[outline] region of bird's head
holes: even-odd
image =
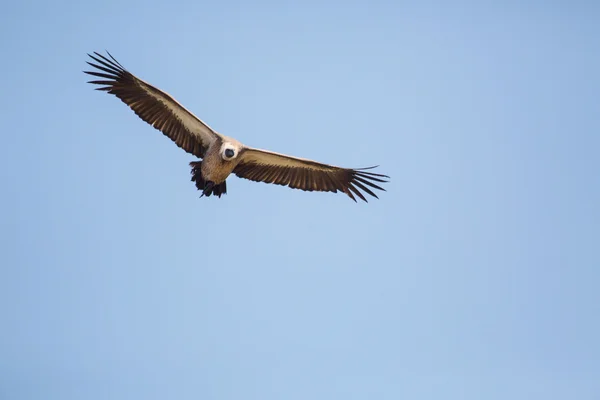
[[[221,150],[221,157],[226,161],[231,161],[235,159],[238,155],[239,153],[239,148],[233,143],[227,143],[227,142],[222,145]]]

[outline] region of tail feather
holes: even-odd
[[[191,162],[190,165],[192,168],[191,172],[192,176],[191,181],[195,182],[195,185],[199,191],[203,192],[203,195],[209,197],[213,194],[220,198],[222,194],[227,194],[226,183],[225,181],[219,184],[215,184],[210,188],[206,188],[206,182],[201,173],[201,168],[202,162],[200,161],[198,162]]]

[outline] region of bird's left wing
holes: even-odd
[[[184,150],[202,159],[210,144],[222,136],[212,129],[205,123],[185,108],[172,97],[166,93],[133,75],[123,67],[109,54],[110,59],[95,52],[94,55],[87,54],[97,63],[86,62],[97,71],[83,71],[88,74],[102,79],[88,82],[102,86],[96,89],[101,90],[114,95],[126,104],[143,120],[162,132]]]
[[[388,176],[364,171],[375,167],[356,169],[347,169],[320,163],[311,160],[293,157],[260,149],[244,148],[239,155],[240,161],[233,171],[237,176],[254,181],[277,184],[307,191],[335,192],[340,191],[349,196],[352,200],[356,201],[354,194],[366,202],[367,201],[361,190],[377,199],[376,195],[371,189],[386,190],[372,182],[386,183]]]

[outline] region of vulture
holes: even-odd
[[[376,198],[375,190],[386,190],[377,184],[389,182],[389,176],[370,172],[374,167],[352,169],[339,167],[246,146],[237,140],[218,133],[176,101],[173,97],[132,74],[126,69],[108,52],[106,57],[94,51],[94,55],[88,54],[93,62],[86,61],[95,71],[82,71],[96,78],[88,83],[101,86],[95,89],[114,95],[133,110],[139,117],[171,139],[176,145],[199,159],[190,163],[192,180],[202,193],[200,197],[214,195],[220,198],[222,194],[227,193],[226,180],[230,174],[253,181],[269,183],[309,191],[344,193],[356,202],[356,197],[366,202],[365,193]]]

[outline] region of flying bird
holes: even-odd
[[[200,197],[214,195],[220,198],[222,194],[227,193],[226,180],[230,174],[257,182],[271,183],[305,191],[338,192],[344,193],[356,202],[355,196],[367,202],[363,192],[377,198],[372,189],[385,190],[376,183],[388,183],[389,176],[367,171],[375,167],[355,169],[343,168],[247,146],[234,139],[218,133],[176,101],[173,97],[137,77],[128,71],[107,51],[108,57],[95,52],[87,55],[95,62],[86,62],[96,70],[83,72],[101,79],[87,82],[102,86],[97,89],[114,95],[131,108],[140,118],[160,131],[187,152],[202,160],[190,162],[192,178],[198,190],[202,192]]]

